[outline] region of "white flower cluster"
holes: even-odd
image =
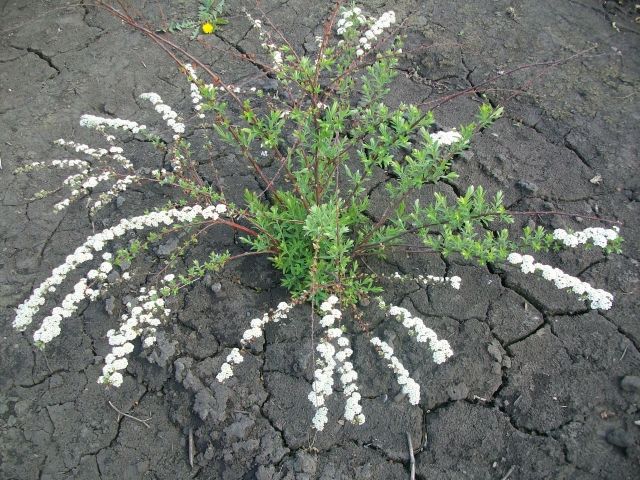
[[[261,318],[255,318],[251,320],[250,325],[251,328],[246,330],[243,334],[240,345],[245,346],[252,341],[263,336],[263,330],[267,323],[271,322],[276,323],[282,319],[287,318],[287,314],[293,305],[285,302],[280,302],[273,313],[265,312]]]
[[[260,37],[261,38],[268,36],[268,32],[265,29],[263,25],[261,20],[257,19],[255,19],[246,11],[245,10],[245,14],[250,21],[257,30]]]
[[[98,281],[102,282],[107,279],[107,275],[113,268],[110,262],[112,258],[112,253],[105,252],[102,256],[103,261],[97,270],[91,270],[73,286],[73,292],[67,294],[59,306],[53,308],[49,315],[44,318],[39,329],[35,331],[33,337],[36,344],[43,346],[54,338],[60,334],[60,323],[64,318],[68,318],[77,310],[79,303],[85,299],[94,300],[99,296],[101,287],[93,288],[88,283],[88,281]],[[62,276],[63,268],[51,277],[52,281],[46,292],[53,292],[57,289],[55,286]],[[67,257],[68,266],[70,267],[74,261],[81,261],[87,254],[76,251],[77,255]],[[39,301],[42,305],[44,302],[44,297],[40,297]]]
[[[284,58],[282,52],[278,47],[278,46],[270,41],[271,38],[268,32],[264,27],[260,19],[255,19],[247,12],[245,12],[246,15],[256,29],[261,40],[263,40],[261,47],[271,54],[274,71],[279,71],[282,67],[284,63]],[[239,94],[240,90],[238,87],[238,89],[233,91]]]
[[[81,195],[87,194],[100,183],[105,182],[117,176],[117,174],[113,169],[112,163],[104,163],[106,169],[101,170],[85,161],[74,159],[67,159],[63,160],[54,160],[51,165],[59,168],[72,167],[83,168],[82,172],[68,176],[62,183],[72,189],[69,196],[54,205],[54,211],[60,211],[67,207]],[[89,155],[98,160],[107,161],[114,160],[121,166],[128,170],[133,170],[133,165],[127,158],[122,155],[123,151],[122,147],[112,145],[109,149],[101,148],[92,148],[87,145],[61,139],[57,139],[54,143],[79,153]],[[112,184],[108,191],[101,193],[98,200],[91,206],[90,213],[94,213],[109,202],[117,195],[127,189],[130,184],[140,179],[137,175],[125,175]],[[108,135],[107,139],[111,142],[115,137]],[[92,169],[92,176],[87,176]]]
[[[334,323],[342,318],[342,313],[336,306],[339,298],[333,295],[320,305],[320,309],[324,314],[320,323],[326,330],[326,336],[315,349],[321,354],[317,362],[317,368],[314,372],[314,380],[311,391],[308,396],[309,401],[317,408],[312,422],[317,431],[321,431],[328,420],[328,410],[325,404],[325,399],[333,393],[333,375],[337,365],[346,402],[344,413],[344,418],[354,424],[361,424],[366,421],[360,403],[361,396],[356,383],[358,376],[353,365],[349,360],[353,353],[348,338],[344,337],[342,329],[334,327]],[[337,342],[338,350],[333,344]]]
[[[90,208],[90,213],[93,214],[106,205],[120,193],[125,192],[130,184],[140,179],[137,175],[125,175],[124,177],[120,178],[112,185],[110,189],[100,194],[98,200],[94,201]]]
[[[110,152],[104,148],[94,148],[89,146],[85,144],[77,143],[73,141],[66,141],[63,139],[57,139],[54,143],[58,145],[63,146],[69,150],[73,150],[77,153],[81,153],[92,156],[94,158],[99,159],[108,154]],[[81,120],[81,126],[88,126],[83,124]]]
[[[460,288],[462,279],[458,276],[446,277],[427,275],[425,276],[421,274],[415,277],[408,275],[403,275],[398,272],[396,272],[389,277],[382,275],[385,278],[389,278],[394,280],[398,280],[402,281],[411,280],[415,281],[424,285],[449,283],[452,288],[459,290]]]
[[[415,336],[417,342],[422,343],[429,342],[429,347],[433,352],[433,361],[437,364],[443,363],[454,354],[448,341],[439,339],[436,333],[431,329],[426,327],[422,319],[418,317],[414,317],[407,309],[397,306],[391,305],[388,311],[389,315],[393,316],[409,330],[411,334]]]
[[[70,205],[71,201],[74,197],[73,193],[77,192],[80,193],[76,190],[75,189],[72,193],[71,198],[66,198],[57,203],[53,206],[54,211],[61,211]]]
[[[111,157],[123,167],[126,169],[133,169],[133,164],[126,157],[122,155],[123,151],[122,147],[112,146],[109,150]]]
[[[73,254],[66,257],[65,262],[53,270],[51,276],[42,282],[32,293],[30,297],[17,307],[13,327],[20,331],[24,330],[32,323],[33,318],[44,304],[46,293],[55,291],[55,287],[63,282],[68,275],[82,264],[94,259],[92,251],[101,251],[106,243],[132,230],[140,230],[150,227],[157,227],[161,225],[170,225],[176,222],[193,222],[198,216],[208,220],[216,220],[228,210],[225,204],[218,204],[205,207],[198,205],[149,213],[144,215],[121,220],[118,224],[102,231],[87,238],[83,244],[75,250]],[[111,264],[107,262],[108,266],[103,263],[98,270],[108,274]],[[70,316],[71,312],[59,312],[62,319]],[[49,341],[59,334],[58,330],[55,335],[47,335],[43,338]],[[76,303],[81,300],[76,296],[72,300]],[[88,295],[94,293],[84,291]],[[56,332],[54,328],[51,332]]]
[[[373,337],[370,341],[376,348],[380,355],[388,361],[388,366],[396,375],[397,381],[402,387],[402,392],[408,396],[409,402],[413,405],[417,405],[420,400],[420,387],[418,383],[410,377],[409,372],[393,354],[394,352],[391,346],[377,337]]]
[[[365,416],[362,412],[362,407],[360,403],[361,397],[356,381],[358,377],[353,365],[349,360],[353,353],[348,338],[341,336],[337,341],[340,348],[335,356],[340,365],[338,371],[343,389],[343,394],[346,398],[344,413],[344,418],[351,423],[360,425],[366,421]]]
[[[232,365],[237,365],[243,362],[243,358],[238,348],[233,348],[226,358],[226,362],[222,364],[220,371],[216,377],[217,380],[222,383],[227,379],[233,376],[233,372]]]
[[[71,187],[75,187],[79,186],[83,182],[86,177],[86,173],[80,173],[78,174],[73,174],[67,177],[63,180],[63,185]]]
[[[317,345],[316,349],[320,356],[316,361],[317,367],[314,372],[314,381],[312,385],[312,390],[308,397],[310,401],[316,408],[316,412],[312,420],[315,430],[322,431],[328,420],[328,409],[325,405],[325,399],[333,393],[333,374],[337,364],[334,358],[335,352],[335,348],[329,340],[324,339]]]
[[[574,293],[589,301],[591,309],[598,309],[607,310],[612,307],[613,295],[605,290],[593,288],[590,284],[568,274],[557,268],[536,262],[534,258],[530,255],[524,255],[514,252],[508,256],[507,261],[514,265],[519,265],[522,272],[526,274],[539,272],[544,279],[553,282],[557,289],[570,289]]]
[[[101,291],[98,289],[94,289],[88,286],[87,278],[83,278],[74,285],[73,292],[66,295],[59,307],[53,308],[50,314],[44,318],[39,329],[34,332],[33,338],[35,343],[43,346],[61,333],[60,324],[63,319],[71,316],[77,309],[80,302],[85,299],[95,300]],[[93,277],[102,280],[106,279],[106,274],[102,273]]]
[[[185,131],[185,125],[177,120],[178,116],[176,112],[169,106],[163,103],[161,97],[156,93],[150,92],[140,94],[140,98],[147,100],[153,104],[156,112],[162,115],[163,120],[166,122],[167,126],[173,130],[175,134],[172,138],[177,141]]]
[[[293,305],[285,302],[280,302],[275,311],[264,313],[262,317],[252,319],[250,325],[252,327],[244,331],[240,344],[244,347],[252,341],[263,336],[263,330],[267,323],[271,322],[276,323],[285,318]],[[232,365],[236,365],[242,362],[242,357],[238,349],[235,349],[227,358],[226,362],[222,364],[221,369],[216,377],[218,381],[222,383],[227,379],[233,376],[233,370]]]
[[[433,141],[438,143],[441,145],[448,146],[461,140],[463,136],[455,130],[451,131],[440,131],[435,133],[431,133],[430,136]]]
[[[589,227],[584,230],[573,233],[569,233],[563,229],[556,229],[553,233],[553,238],[561,242],[566,246],[574,248],[579,245],[585,244],[590,241],[596,246],[605,249],[609,241],[613,241],[619,237],[619,228],[615,226],[611,229],[607,229],[599,227]]]
[[[57,159],[50,162],[40,161],[36,161],[25,165],[14,170],[16,174],[37,170],[48,167],[53,167],[62,169],[65,168],[77,168],[81,170],[85,173],[88,173],[88,168],[90,168],[90,164],[84,160],[76,159]]]
[[[193,105],[194,110],[198,112],[198,118],[205,118],[205,114],[201,112],[202,108],[202,102],[203,98],[200,92],[200,88],[197,83],[198,77],[193,66],[189,63],[185,64],[185,69],[187,70],[189,83],[190,83],[190,93]],[[209,84],[206,88],[213,88],[213,84]]]
[[[125,356],[132,352],[134,348],[132,341],[144,334],[143,347],[147,348],[153,345],[156,340],[155,334],[161,322],[160,317],[169,315],[171,311],[165,305],[164,299],[159,297],[157,290],[150,288],[148,292],[145,287],[141,287],[134,303],[126,303],[128,313],[121,316],[121,324],[118,330],[112,329],[107,332],[108,343],[113,347],[111,351],[105,358],[105,364],[102,370],[102,374],[96,382],[117,387],[121,386],[124,377],[119,371],[127,368],[128,362]]]
[[[118,118],[111,119],[88,114],[81,115],[80,125],[85,127],[94,129],[102,132],[107,127],[115,129],[120,129],[129,131],[134,134],[146,130],[146,125],[139,125],[137,122]]]
[[[87,154],[97,159],[101,159],[106,155],[108,155],[126,169],[132,169],[133,165],[127,158],[122,155],[123,151],[122,147],[115,146],[111,146],[108,150],[103,148],[94,148],[84,144],[80,144],[70,140],[58,139],[54,143],[58,145],[63,146],[69,150],[74,150],[75,152]],[[115,137],[108,135],[106,137],[108,141],[112,141]],[[88,173],[88,169],[87,171],[83,171],[84,174]],[[143,125],[142,129],[147,129]]]
[[[370,29],[366,30],[363,35],[359,40],[359,47],[356,51],[356,56],[362,56],[364,53],[372,48],[372,42],[375,42],[385,29],[389,28],[392,24],[396,22],[395,11],[387,11],[380,16],[373,24]]]
[[[272,53],[273,66],[276,71],[281,69],[283,64],[283,59],[282,52],[278,50],[273,50]]]
[[[96,176],[90,176],[82,183],[81,187],[84,189],[91,189],[96,187],[99,183],[104,182],[110,179],[113,173],[110,172],[103,172]]]
[[[336,25],[337,29],[336,33],[340,36],[344,35],[348,29],[355,25],[356,27],[362,24],[366,23],[366,17],[362,14],[362,10],[358,7],[354,7],[349,9],[344,9],[341,14],[341,18],[338,20]]]

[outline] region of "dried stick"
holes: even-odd
[[[189,428],[188,437],[188,443],[189,463],[191,468],[193,468],[194,464],[194,448],[193,431],[192,427]]]
[[[507,480],[513,472],[515,468],[515,465],[512,465],[505,475],[501,480]]]
[[[137,422],[142,423],[145,427],[150,428],[151,428],[149,424],[147,422],[152,419],[151,418],[145,419],[141,419],[124,412],[119,409],[110,401],[108,401],[108,404],[120,415],[131,419]]]
[[[410,463],[410,480],[415,480],[415,460],[412,442],[411,436],[409,432],[406,433],[408,444]]]

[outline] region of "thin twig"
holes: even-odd
[[[515,465],[512,465],[510,469],[509,469],[505,475],[501,480],[507,480],[513,472],[515,469]]]
[[[126,417],[143,424],[146,428],[151,428],[149,424],[147,422],[152,419],[151,418],[145,419],[141,419],[124,412],[119,409],[110,401],[108,401],[108,404],[120,415]]]
[[[54,373],[49,364],[48,359],[44,351],[42,351],[42,354],[45,361],[46,366],[49,371],[49,372],[52,376],[53,374]],[[626,348],[625,351],[626,353]]]
[[[192,427],[189,428],[188,437],[188,443],[189,463],[191,468],[193,468],[194,464],[194,448],[193,431]]]
[[[627,351],[628,347],[628,345],[626,345],[624,350],[620,358],[619,359],[620,362],[624,357]]]
[[[417,106],[427,106],[431,109],[435,109],[441,105],[461,96],[468,94],[481,92],[484,86],[495,82],[500,79],[514,74],[520,71],[534,68],[559,66],[579,57],[583,56],[590,51],[594,50],[598,46],[596,45],[580,51],[566,58],[553,61],[541,62],[532,63],[518,66],[502,73],[491,77],[477,85],[462,90],[433,100],[421,103]]]
[[[409,432],[406,433],[407,439],[409,452],[410,464],[410,480],[415,480],[415,460],[411,436]]]

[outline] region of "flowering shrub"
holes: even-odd
[[[358,328],[342,311],[382,292],[377,274],[362,269],[362,259],[368,256],[384,257],[386,249],[400,244],[402,237],[414,234],[436,254],[519,266],[523,273],[541,272],[542,277],[588,301],[592,309],[609,309],[613,295],[540,262],[523,251],[547,251],[582,245],[618,252],[621,240],[617,229],[589,228],[580,232],[525,228],[517,239],[505,226],[513,221],[498,191],[490,201],[481,186],[472,186],[453,200],[435,192],[432,203],[408,202],[412,195],[426,185],[436,185],[458,178],[453,168],[455,158],[469,147],[473,134],[488,127],[502,115],[502,109],[482,104],[474,121],[450,130],[434,131],[435,114],[406,103],[392,109],[383,102],[395,75],[404,40],[391,31],[396,20],[393,10],[373,19],[354,6],[336,11],[328,21],[314,57],[302,56],[259,20],[249,16],[261,40],[266,56],[263,66],[279,83],[278,94],[268,94],[255,87],[242,88],[229,84],[200,64],[214,82],[206,84],[193,64],[184,64],[196,118],[213,135],[237,149],[261,181],[261,191],[246,191],[244,205],[233,204],[199,177],[185,134],[187,123],[154,92],[139,95],[150,103],[172,133],[167,149],[172,168],[147,173],[124,155],[114,132],[160,141],[144,126],[134,121],[83,115],[79,123],[102,134],[107,147],[93,147],[62,139],[55,143],[87,158],[34,163],[19,169],[24,172],[49,166],[75,171],[63,181],[71,193],[55,205],[56,212],[85,197],[92,216],[134,183],[155,182],[183,193],[180,200],[140,216],[122,219],[116,225],[90,236],[17,308],[14,327],[25,331],[47,300],[82,264],[95,263],[41,322],[32,337],[40,349],[60,334],[62,320],[73,315],[82,301],[95,299],[110,288],[109,272],[126,264],[170,232],[199,225],[199,233],[184,244],[183,252],[213,225],[238,230],[251,254],[267,254],[293,298],[251,321],[235,349],[231,349],[216,378],[220,383],[233,376],[249,343],[263,336],[266,324],[281,322],[295,305],[308,301],[320,315],[324,334],[315,348],[318,354],[309,400],[316,409],[312,426],[321,431],[328,420],[326,400],[333,392],[336,369],[345,399],[344,419],[359,425],[365,421],[349,339],[344,334]],[[237,258],[226,252],[211,252],[208,260],[158,278],[157,286],[142,287],[121,318],[119,327],[106,333],[113,351],[106,356],[99,382],[118,387],[138,336],[144,348],[153,348],[157,330],[172,314],[164,299]],[[454,355],[450,344],[409,311],[378,299],[379,307],[403,325],[418,344],[425,344],[434,363],[441,364]],[[398,383],[412,405],[420,402],[420,388],[389,344],[376,336],[369,341],[396,376]],[[380,173],[386,174],[386,207],[376,220],[369,212],[369,190]],[[422,275],[412,280],[460,289],[462,278]],[[275,158],[278,172],[269,177],[260,165],[261,155]],[[136,236],[128,248],[102,253],[115,239]],[[170,258],[165,268],[175,268],[175,258]],[[393,278],[408,280],[397,273]]]

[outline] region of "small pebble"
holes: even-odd
[[[522,190],[528,193],[532,194],[537,192],[539,188],[535,183],[526,181],[524,180],[520,180],[516,182],[516,186]]]
[[[172,237],[160,245],[156,248],[156,252],[159,256],[164,257],[168,256],[174,251],[178,248],[179,243],[179,239],[175,237]]]
[[[111,296],[105,300],[105,309],[107,313],[111,316],[112,316],[114,312],[115,302],[115,297]]]

